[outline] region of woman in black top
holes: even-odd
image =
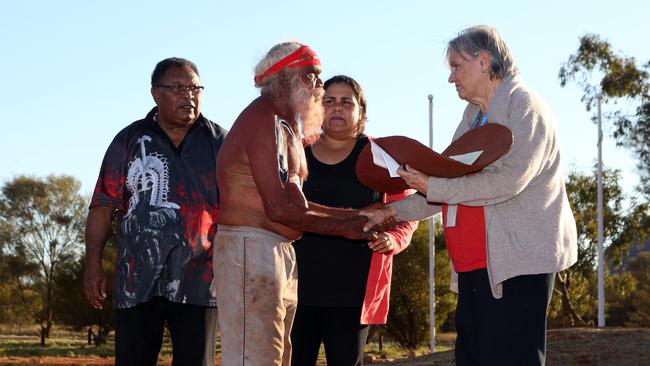
[[[298,265],[298,307],[292,330],[292,365],[315,365],[321,341],[324,343],[328,365],[362,365],[364,348],[370,323],[384,323],[388,308],[387,299],[376,299],[376,288],[389,287],[391,256],[407,246],[415,224],[407,223],[389,232],[379,234],[376,241],[369,242],[364,240],[356,241],[338,237],[307,233],[299,240],[294,243]],[[374,203],[382,203],[384,195],[362,185],[355,175],[355,165],[362,148],[368,143],[368,137],[363,134],[366,118],[366,102],[359,84],[351,78],[344,76],[335,76],[324,83],[326,93],[323,100],[325,115],[320,139],[305,149],[309,175],[302,190],[309,201],[335,207],[362,208]],[[383,300],[386,304],[378,313],[364,314],[364,300],[376,304]],[[369,278],[369,271],[376,274],[387,267],[389,280],[374,278]],[[375,264],[377,271],[371,271],[371,263]],[[368,284],[373,288],[366,292]],[[376,256],[385,258],[373,258],[374,251]]]

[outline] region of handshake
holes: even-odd
[[[396,213],[391,207],[380,203],[376,203],[362,209],[350,211],[351,215],[345,220],[350,229],[349,233],[345,237],[355,240],[369,240],[368,246],[375,252],[384,253],[390,253],[395,249],[396,243],[392,236],[386,232],[395,228],[398,224],[395,218]]]
[[[367,220],[362,229],[363,233],[368,233],[371,237],[378,233],[388,231],[394,229],[398,223],[395,218],[396,213],[390,206],[376,203],[358,211],[359,216],[366,217]]]

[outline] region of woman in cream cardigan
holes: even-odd
[[[371,223],[382,221],[387,216],[396,216],[397,221],[410,221],[425,218],[441,208],[428,203],[441,203],[446,243],[452,263],[452,288],[459,294],[456,312],[456,329],[458,334],[455,351],[457,365],[543,365],[545,361],[546,337],[546,314],[552,293],[555,273],[571,266],[577,260],[576,226],[566,194],[563,174],[560,165],[560,151],[554,117],[541,99],[525,85],[518,72],[508,47],[495,29],[487,26],[476,26],[464,30],[447,44],[447,58],[450,68],[449,82],[455,85],[459,97],[468,103],[453,140],[473,128],[488,123],[500,123],[513,132],[513,145],[508,153],[479,172],[458,178],[443,178],[429,177],[407,165],[398,172],[408,185],[420,192],[377,212],[367,212]]]

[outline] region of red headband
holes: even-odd
[[[285,67],[292,68],[314,65],[320,65],[319,58],[314,51],[305,45],[277,62],[261,74],[255,76],[254,79],[256,85],[263,79],[268,76],[278,73]]]

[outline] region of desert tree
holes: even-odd
[[[586,34],[579,38],[579,45],[575,54],[569,56],[568,60],[561,66],[558,77],[562,86],[570,82],[576,82],[583,91],[582,101],[585,105],[587,110],[592,110],[596,106],[598,95],[602,96],[603,103],[612,107],[605,109],[605,120],[611,122],[613,136],[616,140],[618,145],[624,146],[632,150],[638,159],[638,164],[641,180],[640,190],[648,197],[650,196],[650,77],[650,61],[641,64],[633,57],[624,55],[614,51],[611,44],[596,34]]]
[[[86,212],[86,200],[79,194],[80,184],[74,177],[53,175],[43,178],[24,176],[17,176],[3,185],[0,197],[1,232],[0,236],[8,240],[6,250],[10,253],[24,253],[24,257],[28,263],[36,268],[36,274],[20,282],[21,286],[28,286],[38,294],[40,306],[31,315],[41,328],[42,342],[48,337],[55,318],[53,303],[56,295],[55,276],[64,263],[78,260],[81,253]]]

